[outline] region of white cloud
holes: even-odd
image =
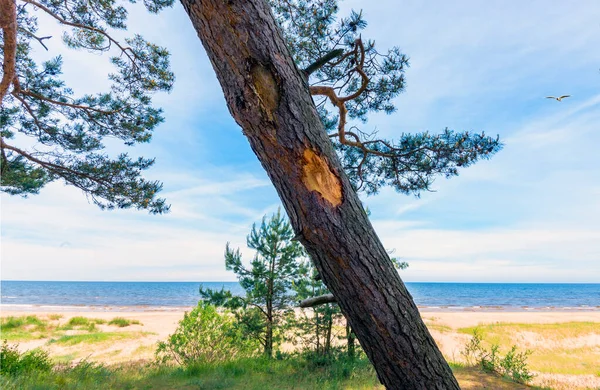
[[[224,270],[223,254],[226,242],[230,241],[234,247],[240,247],[246,260],[250,260],[254,253],[245,246],[245,237],[249,232],[252,223],[275,208],[273,200],[266,196],[267,205],[239,206],[248,192],[265,186],[264,181],[245,174],[237,178],[231,177],[224,181],[213,181],[197,175],[187,181],[194,187],[165,195],[174,203],[172,213],[159,216],[148,215],[134,210],[102,211],[87,202],[81,192],[58,183],[52,183],[42,190],[41,194],[27,199],[2,195],[2,277],[6,279],[61,280],[170,280],[174,279],[195,280],[235,280],[235,275]]]

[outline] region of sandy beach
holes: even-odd
[[[447,359],[457,362],[462,361],[461,351],[471,336],[466,330],[472,327],[507,324],[518,324],[524,329],[510,332],[510,342],[518,345],[521,350],[529,349],[537,352],[541,357],[532,355],[538,360],[551,348],[564,348],[566,353],[570,350],[576,350],[589,356],[591,362],[597,362],[596,367],[591,369],[597,374],[585,374],[537,373],[534,384],[550,386],[554,388],[600,388],[600,314],[600,310],[576,311],[479,311],[475,310],[463,311],[440,311],[422,310],[422,316],[430,331]],[[98,331],[118,336],[114,339],[103,342],[68,344],[50,342],[48,338],[43,338],[19,341],[19,348],[23,350],[41,347],[50,352],[51,356],[63,361],[75,361],[86,359],[110,364],[143,359],[152,359],[157,342],[165,339],[174,331],[187,308],[155,310],[148,308],[107,307],[79,310],[75,307],[42,307],[6,305],[0,307],[0,316],[5,317],[15,317],[33,315],[57,325],[66,324],[72,317],[83,317],[104,320],[105,323],[97,325]],[[575,333],[571,334],[541,332],[534,327],[543,324],[565,324],[578,323],[587,324],[588,330],[583,334]],[[122,328],[107,324],[117,316],[140,322]],[[77,334],[78,330],[71,330],[65,334]]]

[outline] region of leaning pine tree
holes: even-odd
[[[469,165],[500,150],[499,141],[481,134],[457,133],[447,130],[439,135],[422,134],[401,136],[396,142],[373,138],[348,126],[351,118],[363,119],[369,111],[394,111],[390,99],[401,91],[406,58],[395,49],[381,56],[372,42],[364,42],[358,33],[364,25],[359,13],[334,25],[337,8],[336,0],[273,0],[269,3],[265,0],[181,0],[206,50],[222,87],[230,112],[249,140],[251,146],[275,186],[289,216],[297,238],[305,247],[328,288],[332,292],[374,366],[381,382],[389,389],[459,389],[454,376],[424,324],[412,299],[369,221],[356,192],[361,189],[373,194],[383,185],[390,185],[403,193],[415,193],[428,189],[435,174],[454,176],[458,167]],[[335,129],[328,133],[333,119],[337,115]]]

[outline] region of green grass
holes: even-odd
[[[461,333],[472,334],[474,329],[477,328],[484,334],[494,334],[503,339],[500,341],[511,341],[514,336],[519,332],[534,332],[545,338],[556,340],[567,338],[574,338],[596,333],[600,333],[598,322],[571,322],[544,324],[505,323],[499,322],[497,323],[457,329]]]
[[[434,324],[428,323],[430,324],[426,324],[427,328],[432,330],[436,330],[442,333],[448,333],[453,331],[454,330],[450,327],[445,325],[438,324]]]
[[[56,339],[51,339],[47,344],[54,344],[73,345],[83,343],[97,343],[109,341],[114,341],[141,337],[147,333],[140,332],[92,332],[92,333],[69,335],[63,335]]]
[[[600,354],[597,348],[589,347],[554,350],[547,350],[540,353],[533,352],[528,360],[532,369],[542,372],[559,374],[578,375],[586,375],[588,374],[600,376]]]
[[[64,317],[63,316],[62,314],[49,314],[48,317],[51,320],[58,320]]]
[[[141,323],[137,320],[132,320],[121,317],[116,317],[107,323],[110,325],[114,325],[120,327],[126,327],[132,325],[141,325]]]
[[[55,363],[62,364],[66,364],[70,363],[74,360],[79,356],[79,352],[74,352],[68,354],[56,356],[52,357],[52,359]]]
[[[63,315],[50,315],[48,320],[41,319],[36,316],[6,317],[0,319],[0,324],[1,338],[10,341],[25,341],[48,338],[55,338],[61,336],[64,332],[62,331],[75,329],[90,332],[98,332],[96,325],[106,323],[105,320],[94,318],[80,317],[74,317],[61,326],[60,323],[51,321],[58,321]]]
[[[0,334],[1,338],[11,341],[24,341],[44,338],[48,329],[48,323],[35,316],[27,316],[15,317],[12,316],[8,317],[0,318]]]
[[[369,361],[361,359],[354,361],[338,361],[324,367],[315,367],[300,358],[281,360],[269,360],[258,358],[215,364],[197,364],[186,368],[170,366],[159,366],[152,364],[126,364],[108,367],[93,363],[85,362],[73,368],[62,366],[50,372],[36,372],[25,375],[3,377],[0,381],[0,388],[5,389],[22,389],[26,388],[49,389],[98,389],[113,388],[124,389],[167,388],[190,389],[243,389],[247,390],[282,389],[384,389],[378,382]]]
[[[22,328],[29,325],[32,325],[36,327],[41,328],[45,327],[48,323],[35,316],[28,316],[16,317],[11,316],[0,319],[0,329],[4,332],[10,331],[16,329]]]
[[[32,372],[22,375],[3,376],[0,380],[0,386],[3,390],[22,389],[168,389],[209,389],[213,390],[226,389],[240,390],[291,389],[321,389],[325,390],[344,389],[383,390],[370,363],[364,358],[351,361],[343,358],[324,365],[311,363],[299,356],[293,356],[280,360],[268,360],[263,358],[243,359],[221,363],[205,364],[199,363],[188,367],[184,367],[137,363],[131,363],[107,366],[85,361],[74,367],[58,366],[52,371]],[[493,376],[484,374],[477,370],[456,365],[453,369],[463,389],[473,390],[482,388],[505,389],[525,389],[525,387],[510,383]]]
[[[72,317],[67,323],[67,325],[74,326],[88,326],[91,324],[105,324],[106,322],[107,321],[99,318],[91,318],[79,316],[75,316],[77,317]]]
[[[90,321],[87,317],[77,316],[75,317],[70,318],[67,324],[73,326],[80,326],[87,325],[91,322]]]

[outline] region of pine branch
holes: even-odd
[[[134,51],[129,47],[124,47],[115,39],[104,30],[80,23],[76,23],[66,20],[59,15],[53,12],[47,7],[33,0],[20,0],[26,3],[31,4],[40,9],[58,21],[62,24],[69,26],[83,29],[97,33],[102,35],[106,37],[109,41],[109,46],[106,48],[110,48],[110,43],[111,44],[115,44],[121,51],[124,54],[128,57],[132,64],[137,71],[138,67],[135,61],[136,57]],[[133,57],[128,53],[130,52],[132,53]],[[3,1],[11,1],[9,0],[0,0]]]

